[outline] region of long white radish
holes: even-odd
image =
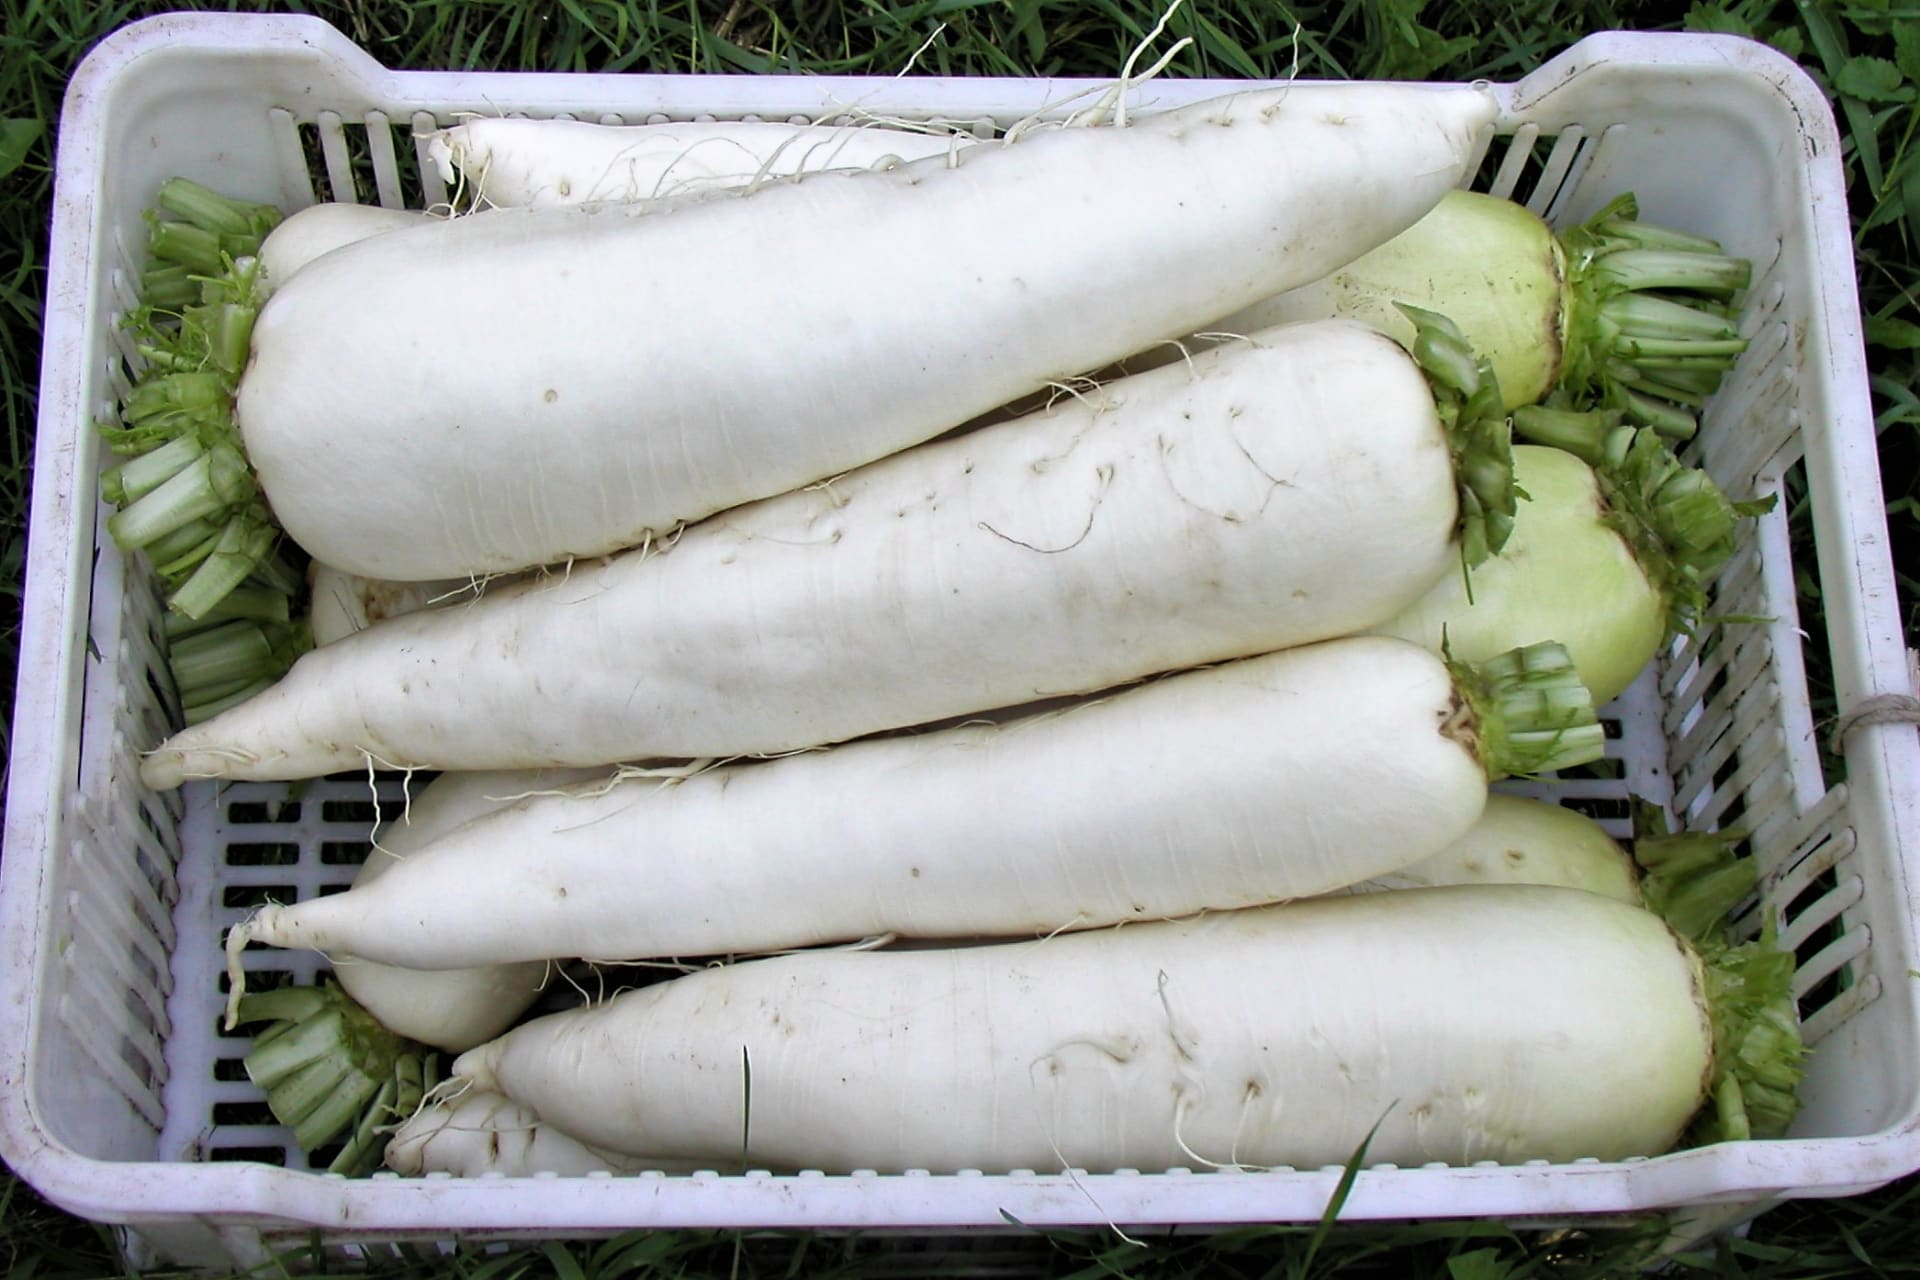
[[[419,850],[363,889],[261,910],[229,932],[230,951],[253,940],[426,968],[566,956],[597,960],[755,952],[886,935],[944,937],[1027,935],[1251,905],[1325,892],[1405,866],[1459,837],[1483,811],[1489,776],[1594,758],[1599,729],[1560,649],[1543,645],[1474,675],[1400,640],[1359,636],[1185,672],[1065,709],[1004,723],[970,724],[700,772],[666,788],[644,777],[578,797],[533,797],[470,823]]]
[[[1469,831],[1438,854],[1353,887],[1354,891],[1381,891],[1439,885],[1530,884],[1579,889],[1648,908],[1689,941],[1708,948],[1726,945],[1729,923],[1757,886],[1754,859],[1739,852],[1745,837],[1740,832],[1685,831],[1669,834],[1664,816],[1636,801],[1631,854],[1597,821],[1576,810],[1526,795],[1494,791]],[[1774,1104],[1749,1095],[1748,1108],[1765,1111]]]
[[[727,191],[764,181],[832,170],[874,169],[950,152],[981,140],[973,135],[935,127],[919,130],[900,127],[716,121],[617,127],[574,119],[474,118],[424,136],[425,151],[444,181],[460,185],[474,207],[538,208],[604,202],[665,207],[684,205],[686,196]],[[259,244],[262,297],[321,254],[387,231],[418,225],[447,214],[344,202],[321,202],[286,216]]]
[[[1701,1103],[1716,1063],[1700,963],[1660,920],[1641,910],[1582,890],[1507,885],[1423,889],[1341,897],[1023,943],[952,950],[796,955],[698,971],[586,1009],[543,1017],[455,1060],[453,1075],[517,1100],[544,1120],[606,1148],[791,1169],[902,1171],[1340,1165],[1372,1131],[1368,1163],[1615,1159],[1668,1149]]]
[[[1565,645],[1597,704],[1613,700],[1644,670],[1669,635],[1690,629],[1705,602],[1699,586],[1732,552],[1731,523],[1749,507],[1680,492],[1665,467],[1648,480],[1636,482],[1630,471],[1606,464],[1597,472],[1564,448],[1517,444],[1512,451],[1516,482],[1526,498],[1518,503],[1512,530],[1497,556],[1476,567],[1469,584],[1457,574],[1442,575],[1426,594],[1372,630],[1414,641],[1472,663],[1521,645],[1551,639]],[[475,583],[394,584],[329,573],[315,578],[314,632],[316,644],[385,617],[440,603],[468,601],[480,589]]]
[[[315,557],[355,573],[397,579],[456,577],[602,554],[732,506],[834,475],[931,437],[1001,403],[1193,328],[1225,309],[1318,277],[1410,225],[1460,180],[1497,108],[1491,92],[1469,86],[1313,85],[1234,95],[1110,128],[1055,129],[880,171],[819,174],[651,217],[614,209],[501,210],[374,237],[313,262],[261,309],[236,409],[247,452],[282,527]]]
[[[147,548],[177,590],[169,600],[178,616],[200,619],[246,574],[245,555],[271,578],[271,523],[237,450],[216,469],[201,470],[208,447],[231,442],[233,387],[244,365],[254,313],[274,290],[319,256],[372,236],[433,221],[445,213],[343,203],[319,203],[281,219],[277,210],[231,199],[177,177],[163,185],[156,202],[169,217],[154,219],[149,248],[157,261],[143,272],[141,338],[154,365],[126,401],[127,426],[111,430],[122,450],[143,455],[103,476],[103,495],[120,507],[146,499],[166,480],[188,473],[171,496],[153,496],[138,513],[116,516],[110,528],[126,550]],[[840,159],[861,159],[867,168],[978,141],[958,134],[936,148],[925,133],[888,129],[900,143],[883,151],[871,144],[876,132],[791,124],[697,125],[673,147],[608,141],[635,133],[655,142],[674,131],[580,126],[568,121],[497,121],[433,136],[446,167],[456,152],[528,182],[564,180],[568,164],[619,162],[633,186],[677,193],[630,199],[637,212],[663,212],[719,191],[770,180],[770,174],[819,170]],[[230,525],[214,572],[180,586],[206,548],[214,543],[221,517]],[[730,163],[711,145],[725,136]],[[575,140],[556,150],[555,137]],[[703,158],[690,162],[690,143]]]
[[[1460,566],[1458,478],[1431,388],[1397,345],[1352,321],[1290,327],[1110,386],[1041,415],[917,448],[824,485],[736,510],[688,529],[668,551],[636,553],[496,590],[455,610],[411,615],[306,655],[272,691],[171,739],[142,764],[149,786],[206,776],[309,777],[377,761],[395,766],[486,768],[768,754],[1119,684],[1149,674],[1323,639],[1380,624]]]
[[[1489,794],[1480,816],[1462,836],[1438,852],[1406,866],[1335,892],[1380,892],[1429,886],[1519,883],[1582,889],[1636,905],[1645,905],[1636,860],[1597,821],[1567,807],[1528,796],[1496,790]],[[894,939],[887,944],[893,947],[957,946],[959,940]],[[1733,859],[1724,854],[1711,868],[1717,872]],[[1689,932],[1670,919],[1685,937]]]
[[[426,135],[426,153],[444,181],[461,187],[467,199],[479,206],[539,208],[607,202],[629,202],[729,189],[743,184],[822,172],[885,168],[926,157],[947,155],[980,140],[951,130],[724,121],[615,126],[583,121],[480,117]]]
[[[1612,201],[1587,222],[1558,233],[1538,215],[1512,200],[1456,188],[1409,229],[1330,274],[1208,323],[1209,332],[1235,334],[1333,315],[1355,317],[1409,344],[1415,331],[1395,305],[1407,302],[1448,315],[1489,361],[1509,408],[1539,404],[1557,387],[1580,404],[1624,405],[1636,419],[1682,437],[1695,429],[1690,411],[1744,348],[1730,301],[1750,281],[1750,263],[1726,256],[1712,240],[1641,222],[1631,195]],[[790,124],[717,122],[620,127],[565,120],[483,119],[429,135],[428,147],[447,181],[460,179],[498,205],[537,206],[610,200],[635,201],[668,192],[709,190],[813,169],[893,163],[976,141],[967,135],[932,136],[879,127],[849,129]],[[1129,357],[1125,367],[1135,371],[1181,357],[1163,345]]]
[[[515,1021],[542,991],[553,969],[548,963],[486,964],[460,969],[412,970],[385,965],[342,953],[330,956],[340,988],[391,1032],[454,1053],[495,1036]],[[442,774],[409,801],[404,817],[378,832],[375,845],[353,882],[355,889],[372,884],[419,850],[468,821],[534,793],[583,783],[605,771],[536,770]]]

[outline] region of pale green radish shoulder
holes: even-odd
[[[1732,555],[1743,521],[1767,509],[1768,502],[1729,502],[1707,472],[1682,465],[1653,430],[1614,426],[1606,415],[1530,416],[1523,410],[1515,416],[1532,437],[1556,442],[1514,445],[1513,463],[1521,492],[1511,536],[1500,552],[1470,572],[1443,577],[1418,601],[1375,629],[1473,659],[1550,637],[1566,646],[1596,701],[1604,704],[1621,694],[1674,636],[1691,633],[1703,613],[1706,585]]]
[[[1598,478],[1582,459],[1557,448],[1522,444],[1512,450],[1517,483],[1527,497],[1517,507],[1512,537],[1500,552],[1469,572],[1444,575],[1417,601],[1374,629],[1437,649],[1443,644],[1462,660],[1475,661],[1520,644],[1552,639],[1564,644],[1589,688],[1601,704],[1620,694],[1651,661],[1668,632],[1667,603],[1628,542],[1609,522]]]
[[[1747,346],[1738,324],[1739,298],[1751,280],[1751,264],[1707,238],[1640,221],[1633,196],[1619,196],[1585,221],[1558,233],[1538,215],[1510,199],[1456,189],[1405,232],[1310,284],[1270,297],[1210,324],[1212,331],[1241,334],[1278,323],[1336,315],[1352,315],[1410,345],[1415,332],[1398,305],[1410,304],[1448,314],[1492,364],[1510,409],[1554,399],[1566,408],[1615,408],[1673,438],[1688,438],[1697,427],[1695,411]]]
[[[1471,829],[1443,850],[1395,872],[1354,886],[1356,892],[1455,884],[1504,883],[1537,884],[1582,889],[1648,908],[1691,942],[1703,944],[1722,938],[1733,915],[1758,887],[1754,859],[1741,852],[1744,833],[1703,831],[1667,833],[1664,822],[1654,822],[1651,808],[1638,800],[1630,852],[1599,821],[1576,809],[1531,795],[1495,790]]]

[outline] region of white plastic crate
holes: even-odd
[[[417,160],[411,133],[471,111],[623,120],[814,117],[848,107],[1001,127],[1088,85],[1000,80],[494,75],[386,71],[326,24],[305,18],[172,15],[130,26],[101,45],[72,80],[60,137],[26,604],[0,897],[0,1155],[49,1199],[83,1216],[131,1226],[139,1248],[185,1262],[242,1265],[281,1243],[595,1235],[643,1225],[919,1229],[1314,1221],[1324,1210],[1339,1170],[971,1173],[350,1181],[312,1172],[238,1069],[248,1041],[220,1032],[220,933],[263,896],[307,895],[349,879],[378,801],[397,797],[398,782],[357,778],[144,792],[134,762],[166,729],[156,588],[102,536],[95,420],[111,413],[131,354],[118,328],[143,247],[141,212],[172,174],[290,209],[326,198],[420,206],[446,194]],[[1683,1209],[1698,1224],[1741,1217],[1785,1196],[1853,1194],[1920,1168],[1914,891],[1920,746],[1908,725],[1868,724],[1846,736],[1843,785],[1824,775],[1802,648],[1829,650],[1836,709],[1911,691],[1881,501],[1836,134],[1825,101],[1796,66],[1761,46],[1727,37],[1613,34],[1593,37],[1500,93],[1505,110],[1475,183],[1567,222],[1632,189],[1648,218],[1710,234],[1755,262],[1746,355],[1704,417],[1697,454],[1736,499],[1805,484],[1813,545],[1791,545],[1787,502],[1759,522],[1717,586],[1714,613],[1770,619],[1704,628],[1609,710],[1618,777],[1528,785],[1601,814],[1623,835],[1628,792],[1662,802],[1691,826],[1745,828],[1798,971],[1811,1068],[1794,1137],[1620,1162],[1363,1170],[1344,1208],[1348,1219],[1479,1217],[1541,1223]],[[1136,111],[1188,102],[1236,85],[1157,80],[1134,91]],[[1819,579],[1827,630],[1807,636],[1796,615],[1795,575]],[[258,951],[248,964],[312,979],[314,956]]]

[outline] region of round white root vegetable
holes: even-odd
[[[1489,775],[1545,769],[1594,758],[1602,744],[1590,707],[1557,646],[1542,646],[1481,672],[1453,671],[1428,651],[1395,639],[1358,636],[1177,674],[1069,708],[1007,723],[967,725],[699,772],[668,787],[640,777],[578,797],[534,797],[464,825],[347,893],[263,908],[228,934],[232,953],[254,940],[427,968],[567,956],[603,960],[757,952],[885,935],[943,937],[1033,935],[1316,895],[1391,871],[1436,851],[1466,831],[1483,810]]]
[[[1366,1162],[1613,1159],[1667,1150],[1704,1099],[1715,1059],[1700,962],[1657,917],[1594,893],[1508,884],[1347,896],[1022,943],[943,951],[802,954],[706,970],[622,995],[601,1006],[539,1018],[456,1060],[453,1075],[521,1102],[542,1119],[607,1149],[789,1169],[856,1170],[1158,1169],[1223,1165],[1319,1167],[1348,1161],[1377,1121]]]
[[[638,552],[488,592],[479,602],[403,618],[304,656],[271,691],[172,738],[142,763],[147,784],[167,787],[195,777],[297,778],[379,763],[465,769],[770,754],[1119,684],[1149,674],[1323,639],[1380,624],[1461,566],[1459,478],[1429,384],[1396,344],[1351,321],[1289,327],[1106,387],[1039,415],[914,449],[824,485],[755,504],[691,527],[665,552]]]
[[[406,580],[507,571],[632,547],[722,509],[825,478],[923,441],[998,405],[1194,327],[1231,307],[1318,277],[1411,225],[1458,182],[1497,106],[1492,93],[1468,86],[1354,84],[1242,93],[1109,128],[1056,129],[879,171],[818,174],[649,217],[615,209],[500,210],[376,236],[310,263],[261,308],[235,410],[247,452],[281,526],[315,558],[367,576]]]
[[[979,139],[947,130],[725,121],[619,126],[560,119],[476,118],[426,135],[426,150],[444,182],[460,184],[475,205],[540,208],[608,202],[631,202],[729,189],[748,181],[777,179],[827,171],[880,169],[931,156],[945,156]]]
[[[1482,813],[1466,834],[1436,854],[1391,873],[1354,886],[1355,890],[1376,891],[1441,885],[1514,883],[1557,886],[1594,892],[1631,904],[1642,905],[1639,873],[1632,856],[1594,820],[1574,810],[1547,801],[1496,792],[1489,795]]]
[[[430,1046],[456,1053],[488,1039],[510,1026],[543,990],[554,966],[544,962],[484,964],[468,968],[425,971],[400,968],[341,954],[332,955],[335,978],[343,990],[388,1030]],[[534,793],[578,784],[600,774],[579,769],[442,774],[410,800],[404,818],[378,833],[376,846],[353,881],[355,889],[372,884],[417,851],[468,821]]]

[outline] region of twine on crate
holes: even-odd
[[[1835,719],[1829,742],[1833,754],[1840,754],[1844,740],[1853,729],[1866,725],[1897,723],[1920,725],[1920,697],[1911,692],[1876,695],[1863,700]],[[1907,657],[1910,685],[1920,688],[1920,650],[1908,649]]]

